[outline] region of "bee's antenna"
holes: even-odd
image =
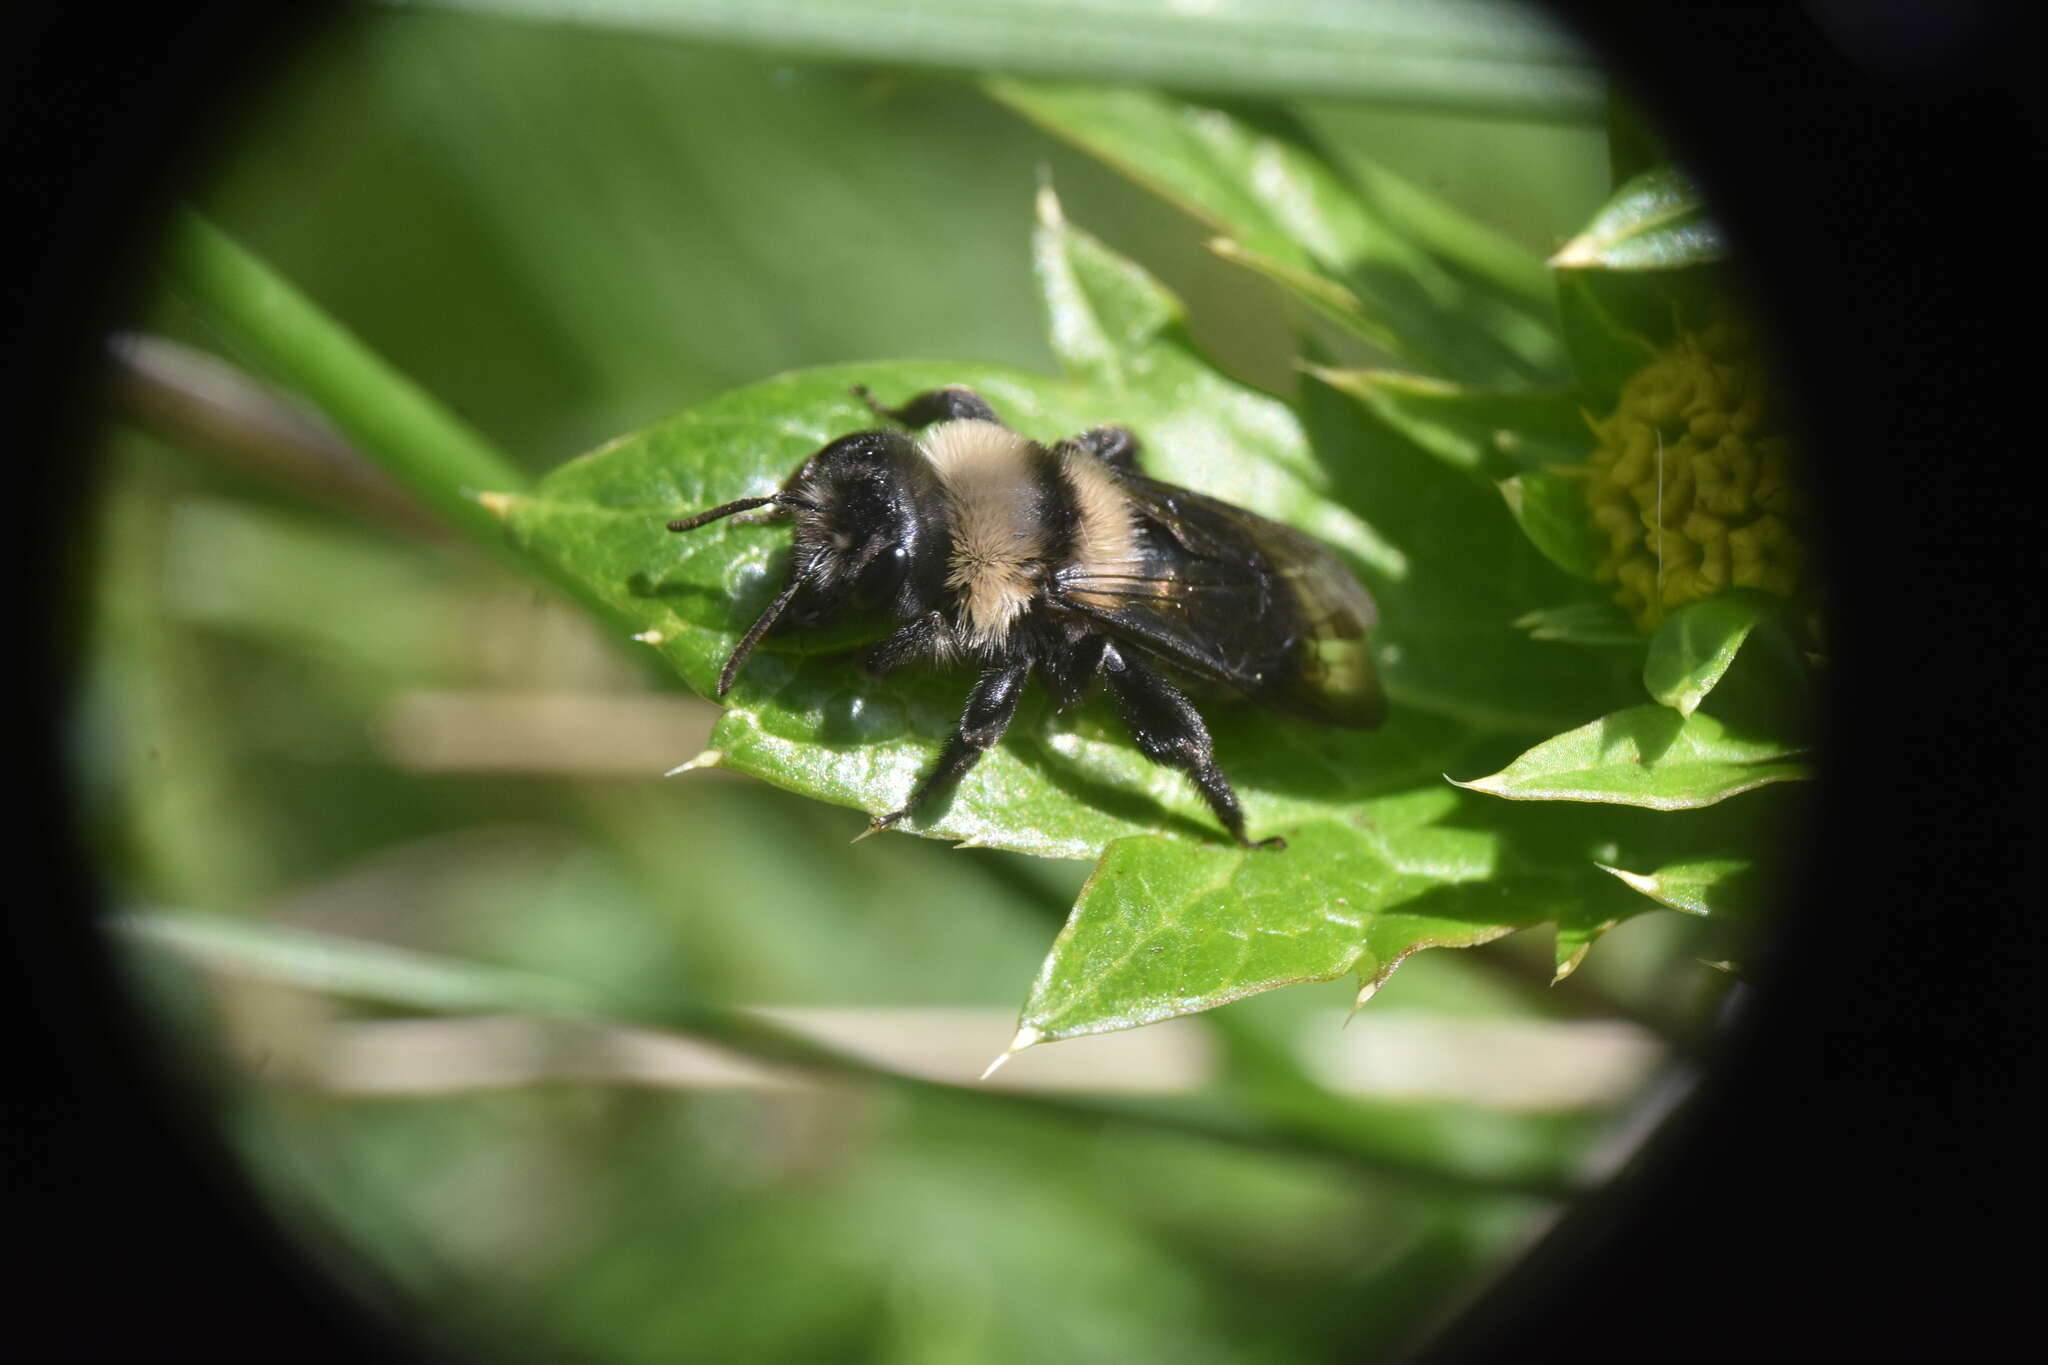
[[[737,513],[772,504],[779,504],[786,500],[782,494],[740,499],[667,524],[667,529],[673,532],[683,532],[693,530],[711,522]]]
[[[721,671],[716,695],[721,698],[728,692],[738,672],[760,640],[785,613],[803,585],[803,579],[800,575],[788,585],[769,606],[744,635]],[[756,499],[757,504],[771,499]]]
[[[883,405],[864,384],[853,384],[849,390],[850,394],[857,399],[876,416],[893,423],[900,423],[902,418],[900,413]]]

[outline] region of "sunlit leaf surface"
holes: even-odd
[[[1717,262],[1726,256],[1725,236],[1709,216],[1697,187],[1681,172],[1667,165],[1642,172],[1621,186],[1588,226],[1552,258],[1552,265],[1563,270],[1593,268],[1622,271],[1668,270]]]
[[[1644,706],[1618,712],[1535,746],[1501,771],[1459,785],[1515,800],[1577,801],[1638,806],[1656,810],[1682,810],[1708,805],[1767,784],[1808,778],[1812,773],[1799,758],[1803,745],[1739,734],[1702,711],[1688,717],[1661,706]]]
[[[1032,1042],[1127,1027],[1208,1008],[1273,987],[1358,973],[1368,995],[1410,954],[1422,948],[1470,946],[1557,916],[1575,889],[1564,873],[1517,876],[1501,832],[1415,819],[1431,809],[1448,815],[1459,806],[1451,793],[1436,788],[1363,804],[1350,819],[1285,826],[1290,848],[1284,854],[1228,849],[1188,850],[1159,835],[1112,844],[1053,949],[1024,1009],[1022,1042]]]
[[[1668,864],[1644,875],[1609,866],[1605,869],[1628,886],[1664,906],[1687,913],[1703,916],[1755,910],[1760,887],[1757,866],[1746,859],[1712,858]]]

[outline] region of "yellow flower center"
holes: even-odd
[[[1645,631],[1654,628],[1669,610],[1736,586],[1790,595],[1799,588],[1806,550],[1801,533],[1807,503],[1795,483],[1791,452],[1759,353],[1746,325],[1723,319],[1696,333],[1686,332],[1624,384],[1616,410],[1604,419],[1589,418],[1599,444],[1580,471],[1594,523],[1609,541],[1597,576],[1617,585],[1616,599]]]

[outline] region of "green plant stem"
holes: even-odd
[[[188,210],[178,217],[169,236],[165,264],[171,286],[273,378],[308,399],[342,435],[439,514],[486,546],[503,545],[502,523],[476,499],[480,492],[522,490],[528,479],[493,446],[369,348],[270,267],[199,215]]]
[[[117,338],[109,348],[114,364],[114,401],[131,423],[158,439],[289,492],[323,508],[411,536],[438,542],[450,538],[450,527],[330,428],[268,385],[219,358],[159,336],[132,334]]]

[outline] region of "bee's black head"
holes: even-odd
[[[734,513],[766,505],[788,510],[794,519],[792,571],[788,584],[741,640],[721,674],[718,691],[722,697],[757,642],[772,629],[815,625],[847,608],[870,610],[886,607],[897,620],[908,620],[929,608],[942,592],[946,570],[946,502],[936,474],[915,444],[899,431],[869,431],[838,438],[811,456],[777,495],[739,500],[669,524],[670,530],[687,531]]]
[[[860,609],[889,608],[897,618],[907,620],[929,605],[944,577],[946,525],[945,497],[930,463],[907,436],[894,431],[871,431],[845,436],[824,447],[807,461],[781,496],[795,514],[793,572],[804,584],[791,625],[812,624],[847,604]]]

